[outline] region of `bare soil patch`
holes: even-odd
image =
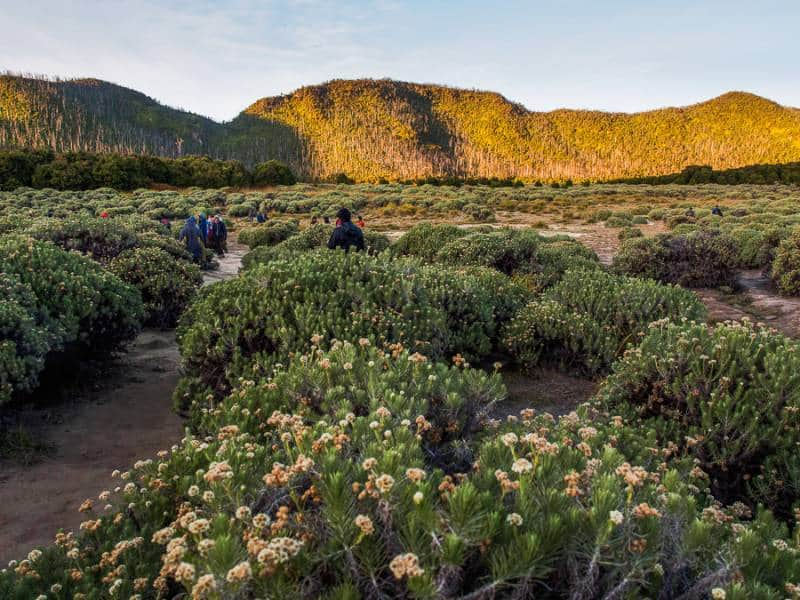
[[[520,411],[527,408],[535,409],[539,413],[549,412],[555,416],[566,414],[590,398],[596,391],[598,386],[597,382],[578,375],[565,373],[549,368],[539,368],[528,373],[521,371],[502,372],[503,380],[509,393],[506,401],[497,405],[491,416],[495,418],[504,418],[510,415],[519,416]]]

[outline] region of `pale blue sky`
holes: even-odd
[[[287,93],[299,87],[336,78],[383,77],[497,91],[535,111],[562,107],[630,111],[697,102],[730,90],[751,91],[791,106],[800,106],[800,74],[796,63],[800,54],[800,0],[604,0],[458,1],[247,0],[193,1],[186,0],[0,0],[0,69],[64,76],[93,76],[134,88],[168,104],[226,121],[259,97]]]

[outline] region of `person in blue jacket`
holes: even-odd
[[[205,213],[201,212],[199,216],[199,221],[198,225],[200,233],[203,243],[207,245],[208,235],[208,224]]]
[[[179,241],[185,241],[187,251],[192,255],[194,261],[199,263],[203,255],[204,248],[200,229],[198,227],[194,216],[189,216],[179,234]]]

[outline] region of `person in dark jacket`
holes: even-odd
[[[190,216],[179,233],[179,241],[185,241],[187,251],[192,255],[194,261],[199,263],[203,254],[203,245],[201,233],[198,227],[194,216]]]
[[[722,211],[719,205],[715,205],[712,209],[711,214],[717,216],[722,217],[723,215]]]
[[[337,212],[337,217],[341,224],[335,228],[328,242],[328,249],[342,248],[347,252],[352,246],[358,251],[364,250],[364,238],[362,230],[352,223],[350,211],[346,208],[342,208]]]
[[[266,223],[267,219],[267,218],[265,214],[261,211],[259,211],[256,216],[256,222],[260,224]]]
[[[216,214],[213,218],[211,227],[213,232],[213,247],[219,257],[223,256],[226,249],[227,229],[225,224],[220,216]]]

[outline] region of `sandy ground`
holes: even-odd
[[[141,333],[128,352],[104,367],[107,374],[96,390],[72,400],[42,409],[26,409],[25,421],[39,423],[32,432],[53,447],[53,452],[32,466],[24,466],[8,461],[0,464],[0,566],[13,558],[21,558],[33,547],[51,542],[58,529],[76,530],[83,519],[77,508],[87,498],[97,499],[98,493],[112,486],[111,472],[115,469],[127,469],[138,459],[152,458],[160,449],[167,449],[183,436],[183,422],[172,410],[171,396],[180,376],[180,358],[174,332],[147,329]],[[245,249],[233,244],[217,271],[207,273],[205,279],[208,284],[233,276],[237,272]]]

